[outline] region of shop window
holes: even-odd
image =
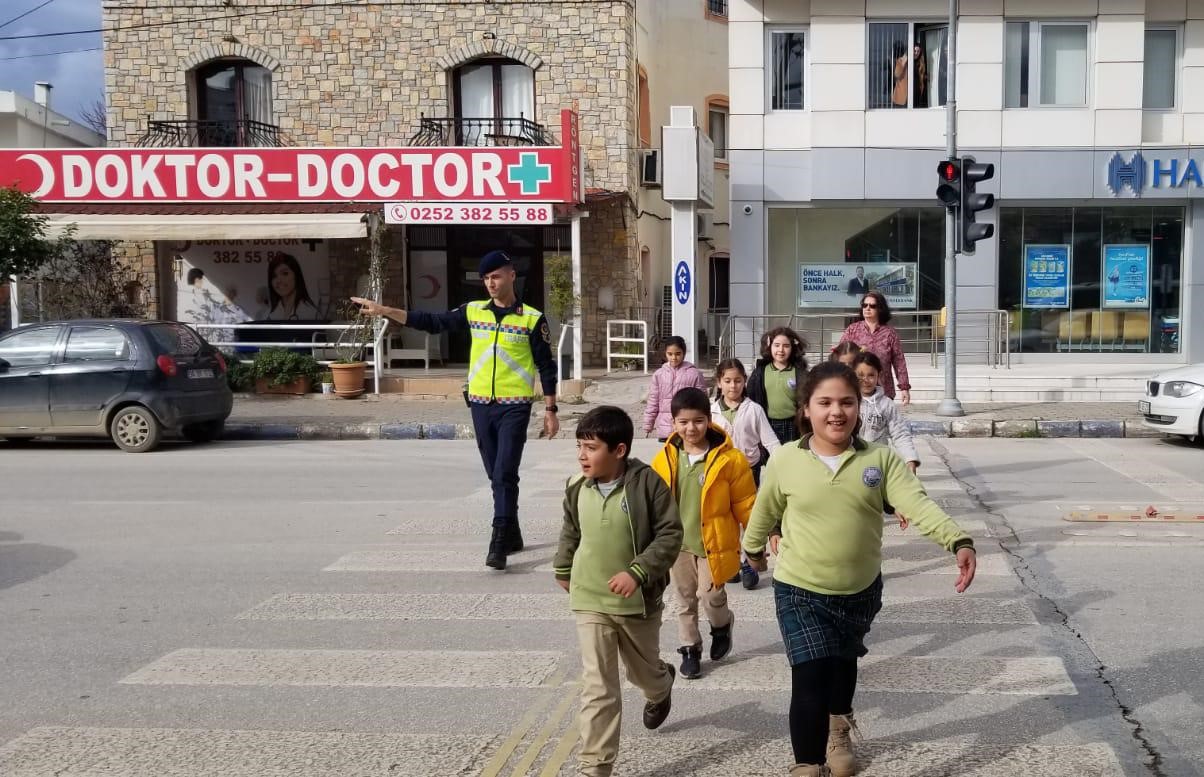
[[[714,159],[719,162],[726,162],[728,158],[728,121],[729,109],[725,98],[709,98],[707,102],[707,132],[714,145]]]
[[[1012,314],[1011,346],[1014,351],[1045,353],[1106,352],[1175,353],[1180,349],[1180,290],[1184,233],[1184,209],[1180,207],[1110,207],[1102,208],[1000,208],[999,305]]]
[[[803,110],[805,103],[805,29],[771,29],[768,34],[768,82],[770,111]]]
[[[1143,91],[1143,109],[1148,110],[1174,110],[1176,103],[1176,96],[1178,61],[1178,31],[1174,28],[1152,28],[1145,31]]]
[[[867,60],[867,107],[871,109],[894,108],[926,108],[944,106],[947,98],[947,24],[933,24],[902,22],[868,23]]]
[[[640,65],[638,75],[638,103],[639,139],[641,147],[650,148],[652,144],[652,122],[650,100],[650,94],[648,74],[644,68]]]
[[[527,145],[533,133],[535,113],[534,71],[525,64],[505,58],[489,58],[476,60],[455,70],[453,76],[456,119],[460,120],[457,125],[457,143],[468,145]]]
[[[1005,108],[1022,108],[1042,106],[1086,106],[1088,91],[1088,55],[1089,25],[1084,22],[1007,22],[1005,35],[1004,74]]]
[[[270,134],[274,124],[271,71],[247,60],[219,60],[200,67],[195,74],[199,144],[205,146],[225,146],[258,145],[255,141],[258,133]]]

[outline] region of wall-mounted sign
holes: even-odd
[[[1104,246],[1102,275],[1103,301],[1103,308],[1135,308],[1144,309],[1150,307],[1150,246],[1142,244],[1112,244]]]
[[[0,187],[16,187],[44,202],[211,203],[219,202],[478,201],[581,202],[582,191],[579,138],[573,111],[562,111],[562,146],[498,147],[315,148],[311,147],[255,148],[109,148],[87,149],[0,149]]]
[[[508,203],[467,202],[408,202],[387,203],[384,208],[385,222],[392,224],[422,224],[544,225],[553,223],[555,215],[553,206],[549,203],[512,202]]]
[[[692,291],[692,278],[689,266],[686,261],[679,261],[674,272],[674,286],[676,299],[680,304],[685,305],[689,303]]]
[[[1022,304],[1023,308],[1069,308],[1069,301],[1071,261],[1070,244],[1026,244],[1024,248],[1024,271],[1023,282],[1024,294]]]
[[[856,309],[865,293],[872,290],[881,292],[893,309],[914,309],[918,306],[917,263],[837,263],[833,264],[800,264],[798,306],[802,308],[841,308]]]

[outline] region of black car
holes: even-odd
[[[109,436],[123,451],[145,452],[156,448],[166,432],[177,432],[193,442],[206,442],[218,438],[232,409],[233,395],[227,384],[225,359],[191,327],[177,322],[129,320],[82,320],[32,324],[0,335],[0,437],[14,442],[40,436]]]

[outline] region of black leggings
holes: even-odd
[[[789,724],[795,762],[800,764],[821,765],[826,762],[826,750],[829,728],[829,715],[851,714],[857,678],[857,661],[842,658],[829,657],[806,662],[792,667],[792,693],[789,717]]]

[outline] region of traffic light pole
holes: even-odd
[[[957,397],[956,380],[956,231],[960,212],[947,208],[945,222],[946,232],[945,269],[945,380],[944,397],[936,410],[937,415],[955,417],[965,416],[965,412]],[[956,50],[957,0],[949,0],[949,16],[947,42],[946,134],[947,138],[947,159],[957,160],[956,125]]]

